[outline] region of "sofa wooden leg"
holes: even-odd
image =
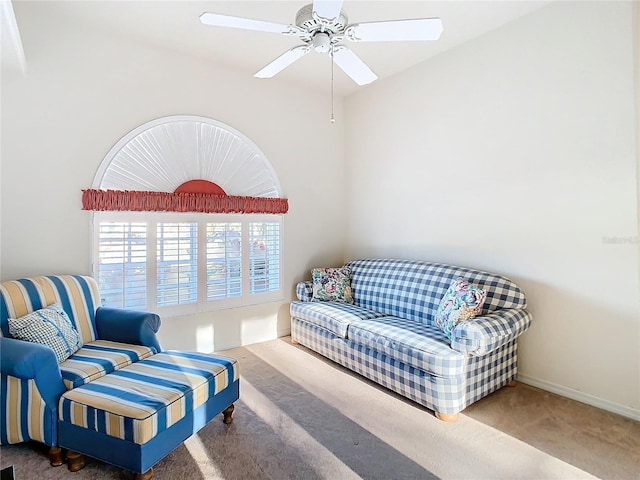
[[[63,457],[62,450],[60,447],[56,446],[52,446],[49,450],[49,455],[50,465],[56,467],[61,466],[63,463]]]
[[[136,473],[135,477],[135,480],[151,480],[153,476],[153,468],[150,468],[149,470],[143,473]]]
[[[67,458],[68,470],[72,472],[76,472],[84,468],[85,464],[83,455],[79,453],[71,451],[67,451]]]
[[[458,414],[446,414],[438,412],[435,412],[435,416],[440,420],[449,423],[457,422]]]
[[[506,386],[512,388],[517,386],[517,382],[516,380],[512,380],[506,384]]]
[[[294,345],[298,345],[300,344],[296,339],[295,341],[292,337],[291,339],[291,344]]]
[[[233,404],[232,404],[228,407],[222,412],[224,416],[223,421],[225,424],[229,424],[233,422],[232,414],[235,408]]]

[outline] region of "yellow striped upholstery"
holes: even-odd
[[[85,345],[60,365],[63,381],[68,390],[85,384],[103,376],[127,366],[134,362],[144,359],[154,354],[155,350],[150,347],[102,340],[98,340]]]
[[[213,355],[173,351],[167,351],[130,365],[82,386],[66,392],[61,399],[59,409],[60,420],[74,425],[138,444],[144,444],[225,389],[239,378],[239,368],[235,359]]]
[[[34,380],[25,380],[10,376],[6,376],[2,386],[5,391],[1,398],[5,402],[6,422],[6,428],[7,444],[18,443],[29,440],[34,440],[42,442],[46,442],[45,431],[45,411],[46,405],[40,394]]]
[[[3,367],[7,365],[0,376],[0,445],[36,440],[52,446],[58,444],[58,409],[60,395],[65,387],[69,389],[79,386],[157,353],[155,347],[150,347],[98,340],[95,316],[101,301],[97,283],[92,277],[80,275],[56,275],[25,278],[0,283],[0,336],[3,343]],[[22,378],[14,373],[21,370],[14,368],[24,357],[33,358],[25,353],[31,350],[15,347],[16,340],[8,340],[11,336],[8,326],[8,318],[19,318],[55,303],[60,304],[79,334],[83,347],[60,365],[43,365],[41,371],[37,365],[30,365],[29,376]]]
[[[69,316],[73,324],[78,331],[83,343],[93,342],[97,337],[94,320],[95,316],[95,311],[100,304],[100,297],[97,282],[92,278],[87,276],[73,275],[60,275],[56,276],[41,276],[18,280],[7,281],[0,284],[0,292],[2,299],[2,313],[10,318],[19,318],[29,313],[58,302]]]

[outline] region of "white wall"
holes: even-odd
[[[474,267],[507,275],[526,291],[535,322],[520,342],[519,371],[523,381],[640,419],[640,336],[637,235],[638,227],[636,133],[632,36],[632,11],[631,2],[557,2],[385,81],[381,81],[346,99],[349,227],[346,257],[383,256],[430,260]]]
[[[2,280],[32,275],[91,272],[90,213],[81,210],[81,189],[90,188],[95,174],[106,153],[121,137],[139,125],[159,117],[178,114],[201,115],[224,122],[249,137],[262,150],[273,165],[291,208],[284,221],[284,302],[182,318],[164,318],[160,338],[166,348],[220,349],[274,338],[289,331],[288,303],[293,296],[295,283],[310,276],[311,267],[338,264],[343,256],[343,177],[334,173],[343,169],[343,130],[329,123],[329,106],[326,97],[272,81],[254,79],[249,75],[228,72],[196,59],[146,47],[117,37],[107,37],[52,15],[53,10],[38,2],[15,5],[29,69],[26,77],[3,71],[2,90],[1,269]],[[342,104],[337,101],[337,114],[341,116]]]

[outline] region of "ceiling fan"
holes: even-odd
[[[219,26],[283,34],[300,38],[304,43],[290,49],[253,75],[259,78],[271,78],[311,51],[330,54],[334,63],[338,66],[359,85],[366,85],[376,80],[377,76],[352,50],[342,43],[345,39],[352,42],[410,41],[438,40],[443,30],[441,19],[437,18],[427,18],[348,24],[348,17],[342,9],[343,0],[314,0],[312,4],[304,6],[297,12],[295,24],[288,25],[212,13],[203,13],[200,17],[201,22],[206,25]]]

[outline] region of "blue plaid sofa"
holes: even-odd
[[[69,469],[75,471],[83,467],[82,453],[135,472],[136,478],[148,480],[152,475],[152,466],[215,416],[224,412],[225,423],[230,423],[233,404],[239,397],[239,369],[235,359],[213,355],[173,351],[163,352],[156,336],[160,326],[160,318],[154,313],[102,307],[97,283],[92,277],[76,275],[30,277],[0,283],[0,445],[32,441],[48,444],[51,465],[58,466],[64,462],[62,448],[70,450],[67,456]],[[40,312],[53,304],[60,305],[79,336],[79,349],[62,361],[54,347],[13,338],[9,320],[29,318],[33,312]],[[58,336],[63,336],[58,324]]]
[[[505,277],[472,269],[428,262],[387,259],[361,259],[346,263],[352,269],[351,286],[354,304],[313,300],[313,282],[300,282],[296,289],[298,300],[290,304],[292,340],[434,411],[439,419],[455,422],[458,413],[477,400],[514,381],[517,371],[517,339],[531,324],[531,315],[526,309],[526,299],[520,288]],[[461,277],[487,292],[481,313],[471,320],[460,322],[453,331],[451,341],[434,323],[434,316],[442,298],[453,281]]]

